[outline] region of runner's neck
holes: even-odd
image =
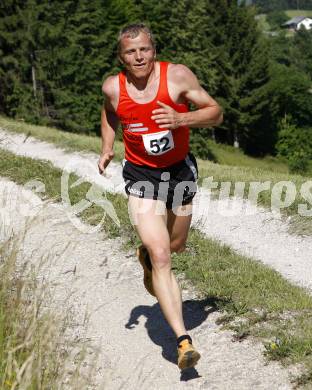
[[[144,78],[137,78],[132,74],[130,72],[126,71],[126,82],[130,85],[134,87],[138,92],[139,93],[145,93],[149,86],[151,85],[158,79],[159,75],[157,77],[156,72],[156,62],[154,62],[153,67],[150,73]]]

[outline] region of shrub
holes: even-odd
[[[280,28],[282,24],[289,20],[289,18],[285,12],[283,11],[271,11],[267,16],[267,22],[270,24],[271,28],[276,29]]]
[[[299,128],[290,122],[289,117],[285,117],[280,124],[280,129],[278,135],[278,141],[276,145],[277,155],[280,157],[285,157],[288,162],[290,172],[297,173],[302,173],[307,172],[310,162],[312,158],[312,128],[305,127],[303,128]]]
[[[196,156],[197,157],[202,159],[207,160],[215,161],[215,158],[209,146],[209,144],[208,140],[210,140],[208,131],[207,130],[205,135],[204,131],[202,135],[202,129],[196,129],[196,131],[192,132],[191,133],[190,142],[190,146],[191,150]]]

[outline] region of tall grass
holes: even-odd
[[[20,259],[23,236],[12,236],[0,244],[0,388],[4,390],[25,389],[29,390],[74,389],[86,389],[90,380],[83,375],[82,364],[86,355],[86,346],[64,337],[64,333],[70,324],[71,318],[52,311],[49,307],[50,298],[47,285],[38,282],[36,267],[30,265],[29,261],[24,258]],[[73,364],[72,350],[75,350],[75,364]]]
[[[218,310],[225,312],[221,322],[235,331],[237,340],[253,335],[264,343],[267,357],[271,359],[279,360],[286,365],[290,363],[305,363],[306,373],[297,379],[297,384],[312,384],[312,324],[311,320],[312,306],[311,296],[304,289],[294,286],[283,278],[275,271],[261,263],[237,254],[227,246],[222,245],[206,237],[196,229],[192,229],[189,236],[189,251],[173,258],[173,266],[176,272],[183,272],[194,284],[202,295],[211,299]],[[35,176],[46,184],[46,195],[60,201],[60,181],[61,171],[44,162],[14,156],[10,153],[0,151],[0,166],[5,175],[22,184]],[[121,236],[132,248],[136,245],[137,239],[129,220],[127,209],[127,203],[122,195],[114,194],[107,194],[107,198],[112,202],[121,223],[119,228],[108,218],[105,222],[104,230],[112,236]],[[218,177],[231,182],[237,177],[242,181],[253,178],[254,170],[240,167],[234,168],[210,163],[210,169],[206,176],[211,176],[215,171]],[[85,194],[88,189],[88,184],[84,183],[72,189],[71,199],[77,201],[85,198]],[[97,213],[101,216],[98,209],[91,207],[80,216],[84,219]],[[269,171],[263,172],[259,169],[260,180],[266,178],[278,179],[278,175],[272,176]],[[299,185],[304,178],[298,177]],[[93,220],[94,225],[100,221]],[[287,180],[288,176],[280,175]]]

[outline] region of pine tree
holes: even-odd
[[[36,15],[38,11],[34,6],[34,2],[30,0],[26,3],[22,1],[15,1],[9,0],[4,6],[0,8],[0,50],[1,54],[0,61],[0,81],[1,87],[0,110],[10,116],[17,116],[24,119],[37,120],[39,116],[37,94],[35,80],[35,71],[33,66],[35,47],[32,32],[32,20],[36,19]]]
[[[191,1],[181,0],[175,1],[175,7],[171,7],[169,1],[163,1],[155,6],[150,1],[144,0],[140,4],[143,20],[147,22],[151,27],[157,39],[157,46],[158,58],[170,61],[174,63],[181,63],[187,66],[195,73],[203,87],[212,95],[218,99],[218,93],[226,88],[226,79],[224,76],[224,71],[223,56],[219,49],[213,44],[212,40],[215,35],[213,31],[214,23],[211,14],[211,4],[205,0]],[[208,157],[209,153],[207,141],[212,135],[212,131],[208,129],[194,129],[191,133],[191,144],[194,151],[203,158]],[[220,97],[220,103],[223,104],[222,97]]]
[[[271,98],[271,103],[270,110],[271,114],[270,119],[273,123],[277,123],[288,114],[291,118],[293,123],[298,127],[311,126],[312,100],[312,94],[310,93],[311,81],[307,75],[293,66],[288,67],[280,64],[275,64],[271,66],[272,79],[268,87]]]
[[[312,81],[312,30],[306,30],[304,27],[295,34],[293,43],[292,47],[293,47],[291,54],[292,54],[292,64],[294,65],[303,72],[307,74]]]
[[[266,43],[262,38],[254,19],[255,10],[244,5],[238,6],[235,0],[209,0],[214,9],[215,30],[217,36],[213,42],[220,47],[223,54],[223,58],[226,88],[223,92],[223,98],[226,103],[224,132],[216,132],[217,139],[232,144],[238,144],[246,151],[257,154],[261,152],[263,148],[267,148],[266,153],[273,146],[269,144],[274,142],[266,131],[270,133],[271,129],[261,129],[261,123],[265,118],[265,112],[270,103],[265,86],[269,81],[269,68],[268,49]],[[262,145],[258,148],[260,140]]]
[[[148,0],[54,0],[7,0],[5,6],[0,9],[0,110],[8,115],[15,116],[37,123],[47,123],[70,131],[83,132],[99,132],[99,120],[102,101],[101,84],[109,74],[116,74],[120,69],[116,54],[118,30],[126,24],[142,21],[150,26],[156,37],[158,58],[189,66],[198,77],[202,86],[220,103],[224,110],[224,123],[215,132],[216,140],[233,144],[235,140],[249,153],[263,154],[274,150],[277,125],[283,112],[287,81],[290,66],[297,70],[297,74],[311,73],[311,34],[300,32],[295,36],[295,46],[290,45],[282,36],[271,40],[272,62],[277,61],[285,66],[282,70],[277,85],[270,77],[276,77],[276,68],[269,67],[267,42],[256,27],[254,7],[238,6],[237,0],[177,0],[174,5],[168,0],[153,3]],[[304,123],[311,114],[309,97],[305,80],[297,89],[294,84],[290,94],[297,112],[293,111],[294,119],[299,123]],[[195,141],[200,145],[205,145],[212,132],[208,129],[197,129],[191,132],[199,138]],[[274,89],[280,82],[282,94]],[[301,107],[298,103],[301,98],[300,93],[304,98]]]

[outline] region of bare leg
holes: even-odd
[[[166,319],[176,335],[178,337],[186,333],[182,313],[182,300],[181,291],[174,275],[171,269],[170,244],[170,238],[167,226],[167,213],[164,203],[159,201],[148,199],[141,199],[131,196],[129,198],[129,209],[133,223],[134,223],[141,240],[148,250],[151,260],[153,268],[153,287],[163,313]],[[156,213],[156,206],[159,212],[159,205],[163,210],[163,214]]]
[[[187,239],[192,217],[192,203],[183,206],[179,206],[176,210],[168,210],[167,226],[170,238],[170,246],[171,252],[175,252],[180,253],[185,250],[185,246]]]

